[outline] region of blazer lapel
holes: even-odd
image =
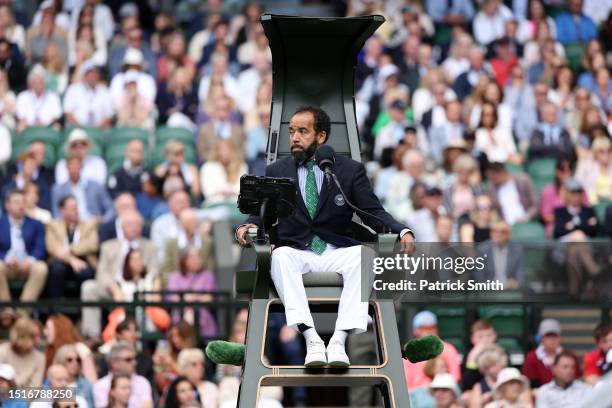
[[[299,183],[298,170],[297,172],[298,167],[297,163],[293,160],[290,162],[288,162],[288,166],[289,166],[292,173],[293,180],[294,180],[297,192],[296,203],[297,207],[308,217],[310,217],[305,204],[304,198],[301,193]]]
[[[327,177],[324,177],[323,180],[321,189],[317,205],[317,210],[315,214],[315,218],[318,215],[322,208],[325,203],[331,194],[331,191],[333,187],[333,183],[332,186],[328,185]],[[336,170],[338,167],[337,163],[334,167]]]

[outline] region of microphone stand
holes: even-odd
[[[382,233],[390,233],[390,231],[383,220],[379,217],[375,215],[362,210],[350,202],[347,197],[343,190],[337,177],[331,170],[329,167],[326,167],[324,171],[329,181],[329,175],[333,179],[335,184],[339,190],[345,201],[354,211],[361,215],[372,218],[380,222],[383,228]]]

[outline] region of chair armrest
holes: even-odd
[[[265,299],[269,298],[269,291],[271,284],[271,256],[270,245],[268,241],[260,244],[252,238],[250,247],[243,249],[235,280],[235,287],[236,293],[244,295],[249,294],[254,298]],[[249,236],[253,237],[249,231]]]
[[[384,257],[388,257],[392,256],[396,245],[398,242],[398,234],[393,234],[389,233],[381,234],[383,233],[377,235],[378,243],[378,248],[379,256]]]

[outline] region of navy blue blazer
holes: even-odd
[[[39,260],[45,260],[46,256],[45,237],[45,229],[42,223],[26,216],[24,219],[22,229],[22,234],[27,254]],[[11,242],[10,225],[8,216],[5,212],[0,218],[0,259],[4,260],[8,251],[11,247]]]
[[[353,236],[351,220],[354,212],[342,198],[340,192],[333,182],[330,189],[325,178],[322,186],[314,219],[309,216],[304,200],[299,189],[297,165],[292,156],[271,164],[266,169],[266,176],[273,177],[289,177],[295,181],[298,196],[294,214],[286,217],[281,217],[271,234],[271,242],[277,246],[289,246],[303,250],[307,248],[315,234],[325,241],[337,247],[346,247],[361,244]],[[336,175],[349,201],[362,210],[373,214],[382,219],[386,227],[397,234],[408,227],[394,220],[392,216],[384,210],[379,200],[374,194],[371,184],[366,175],[365,168],[361,163],[345,157],[337,156],[333,171]],[[362,221],[377,232],[383,232],[383,226],[378,220],[363,216]],[[259,217],[252,216],[245,222],[259,225]]]

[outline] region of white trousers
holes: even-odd
[[[368,309],[368,302],[361,302],[361,245],[344,248],[327,248],[323,254],[318,255],[308,250],[300,250],[289,247],[282,247],[275,249],[272,253],[271,275],[280,298],[285,308],[287,326],[295,328],[300,323],[311,327],[315,327],[308,303],[302,275],[309,272],[334,272],[343,275],[343,288],[339,303],[338,315],[335,326],[335,330],[348,330],[365,331],[369,322]]]

